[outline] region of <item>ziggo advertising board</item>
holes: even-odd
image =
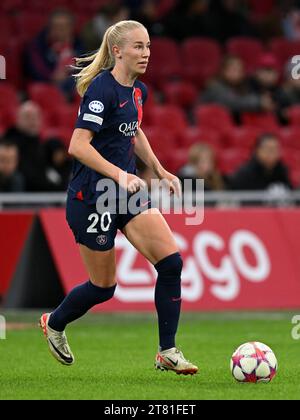
[[[20,256],[33,221],[34,215],[32,212],[21,213],[8,212],[6,213],[0,213],[0,296],[4,296],[8,289],[11,281],[16,269]]]
[[[182,215],[167,215],[166,219],[175,235],[184,263],[182,279],[183,310],[268,309],[300,307],[300,265],[298,254],[300,247],[300,211],[288,210],[260,210],[250,210],[206,210],[204,224],[197,226],[186,226]],[[118,286],[113,300],[95,308],[102,311],[117,310],[121,311],[132,310],[154,310],[154,291],[156,272],[152,265],[132,246],[120,232],[116,239]],[[63,210],[46,210],[40,213],[42,222],[63,285],[66,292],[79,283],[85,281],[88,277],[80,258],[77,246],[68,227]]]

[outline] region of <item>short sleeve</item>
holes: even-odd
[[[105,120],[111,105],[112,100],[109,87],[105,83],[103,79],[96,78],[92,82],[88,88],[82,100],[80,107],[78,118],[76,124],[75,128],[81,128],[88,129],[94,132],[99,132],[104,124]]]

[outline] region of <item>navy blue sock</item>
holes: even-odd
[[[90,309],[97,304],[102,303],[112,298],[115,291],[116,285],[108,288],[104,288],[93,285],[90,281],[74,288],[65,298],[61,304],[51,315],[48,324],[50,327],[56,331],[64,331],[66,325],[79,318],[85,314]]]
[[[158,273],[158,276],[155,291],[155,303],[158,316],[159,329],[160,349],[162,351],[170,348],[175,347],[175,339],[180,315],[181,303],[181,275],[183,263],[180,253],[177,252],[167,257],[160,261],[154,266]]]

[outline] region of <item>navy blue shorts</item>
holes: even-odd
[[[149,197],[141,201],[138,212],[122,214],[118,214],[118,211],[116,212],[105,211],[101,214],[97,212],[96,204],[89,204],[84,201],[72,196],[68,193],[66,209],[66,219],[74,235],[76,242],[85,246],[92,250],[101,251],[106,251],[111,249],[114,247],[117,230],[122,230],[127,223],[133,218],[147,209],[151,208],[151,201]]]

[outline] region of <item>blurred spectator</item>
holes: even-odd
[[[291,189],[292,187],[289,177],[288,169],[282,161],[281,147],[278,138],[272,134],[264,134],[258,139],[254,154],[250,161],[243,166],[233,175],[231,177],[229,181],[231,189],[236,190],[264,190],[279,185]]]
[[[268,111],[276,111],[276,108],[278,108],[279,92],[280,68],[278,61],[274,55],[270,53],[264,53],[258,60],[257,68],[253,76],[250,81],[251,91],[263,97],[265,101],[269,103]]]
[[[163,23],[159,18],[158,13],[159,0],[144,0],[137,2],[130,3],[132,2],[126,0],[126,4],[130,6],[131,11],[130,15],[131,19],[136,20],[142,23],[147,29],[151,37],[152,36],[157,36],[164,35],[164,31],[165,31]]]
[[[223,43],[227,41],[230,38],[238,36],[255,36],[255,30],[243,9],[241,0],[220,0],[218,1],[212,1],[211,5],[213,10],[216,17],[216,21],[218,28],[218,40]]]
[[[287,11],[286,15],[282,21],[282,27],[285,38],[286,38],[293,41],[296,40],[300,40],[300,6],[299,1],[294,1],[293,4],[290,9],[287,9]]]
[[[81,43],[74,33],[74,17],[69,11],[61,9],[53,12],[50,17],[47,27],[30,43],[25,52],[25,57],[24,61],[25,69],[25,75],[32,81],[37,81],[52,82],[58,86],[67,96],[71,96],[74,90],[75,84],[71,76],[71,71],[69,66],[73,63],[73,57],[81,55],[83,51]]]
[[[263,41],[267,42],[273,38],[278,37],[282,37],[283,35],[282,23],[283,9],[284,8],[288,7],[287,4],[290,0],[254,0],[248,1],[246,0],[248,7],[248,12],[250,19],[255,28],[256,35]]]
[[[256,92],[261,95],[266,94],[270,94],[270,97],[276,100],[276,95],[278,91],[279,84],[280,78],[280,66],[277,59],[273,54],[269,53],[264,53],[258,60],[257,69],[251,81],[251,88]]]
[[[190,148],[189,152],[188,163],[183,167],[179,170],[177,175],[183,183],[185,179],[192,179],[192,190],[195,191],[196,189],[196,179],[204,179],[204,187],[206,191],[214,191],[223,190],[225,187],[225,182],[223,177],[217,168],[215,155],[214,151],[208,144],[202,143],[196,143]]]
[[[204,103],[216,103],[227,107],[237,119],[242,112],[250,112],[271,111],[275,108],[272,99],[268,93],[259,94],[255,92],[251,91],[249,84],[247,80],[243,63],[241,59],[235,56],[227,56],[224,60],[221,66],[221,72],[219,78],[212,81],[202,95],[201,100]]]
[[[175,7],[166,17],[163,22],[165,26],[166,34],[178,40],[182,40],[189,37],[198,36],[203,36],[217,38],[219,31],[217,18],[210,10],[210,0],[178,0]]]
[[[48,183],[45,177],[44,170],[44,163],[42,159],[40,140],[40,136],[42,125],[42,116],[40,108],[33,101],[27,101],[20,106],[18,110],[16,125],[8,130],[5,135],[6,138],[16,143],[19,150],[20,160],[20,170],[25,178],[27,191],[41,191],[48,190]]]
[[[53,138],[48,140],[43,146],[44,157],[45,163],[45,171],[46,177],[49,183],[53,184],[53,190],[58,191],[65,191],[67,188],[69,182],[72,165],[71,161],[68,157],[65,145],[58,139]]]
[[[103,38],[104,34],[109,27],[119,21],[129,19],[129,10],[118,0],[111,0],[110,2],[102,6],[99,11],[84,27],[81,33],[81,37],[84,43],[85,48],[89,51],[93,51],[99,49]]]
[[[288,108],[294,105],[300,105],[300,79],[294,79],[292,76],[292,71],[293,65],[289,62],[286,68],[285,73],[285,79],[283,85],[280,87],[277,98],[279,110],[280,119],[282,123],[288,123],[288,116],[287,114]]]
[[[25,190],[25,181],[23,175],[18,171],[19,157],[19,152],[17,146],[12,142],[8,140],[4,139],[0,141],[0,192],[21,192]]]

